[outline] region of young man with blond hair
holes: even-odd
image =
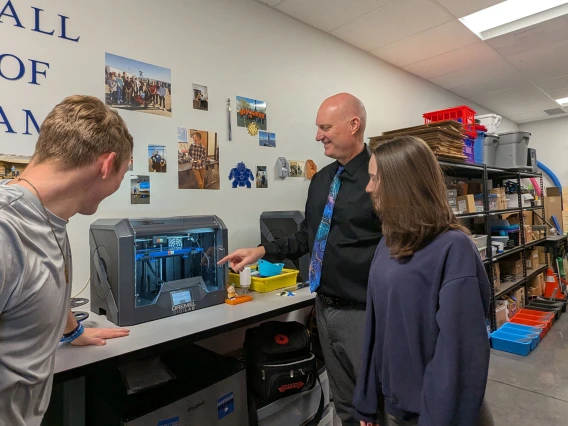
[[[101,329],[85,328],[76,321],[69,307],[72,282],[72,258],[66,231],[67,221],[77,213],[87,215],[95,214],[100,202],[118,189],[128,168],[133,148],[133,139],[121,117],[97,98],[86,96],[71,96],[56,106],[42,123],[36,149],[31,162],[18,179],[0,181],[0,267],[0,426],[31,426],[40,424],[50,399],[56,349],[60,341],[79,346],[105,344],[105,339],[126,336],[129,331],[125,329]]]

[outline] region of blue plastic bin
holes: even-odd
[[[270,277],[275,276],[280,274],[285,266],[284,263],[272,263],[261,259],[258,263],[258,267],[260,276],[265,277]]]
[[[475,158],[474,151],[475,140],[473,140],[468,138],[464,138],[464,147],[463,152],[466,157],[466,162],[474,163],[475,162]]]
[[[516,335],[499,330],[496,331],[491,334],[491,345],[494,349],[524,356],[528,355],[532,348],[534,339],[530,337]]]
[[[478,136],[475,141],[474,150],[474,157],[475,163],[482,164],[484,163],[484,148],[485,136],[485,132],[481,131],[477,131]]]
[[[532,332],[528,332],[525,330],[523,330],[515,328],[505,328],[501,327],[498,331],[501,331],[510,334],[512,334],[530,339],[532,339],[531,350],[535,349],[539,342],[540,342],[540,338],[539,333]]]

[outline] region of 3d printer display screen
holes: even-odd
[[[136,281],[135,306],[139,307],[166,302],[175,305],[199,300],[209,292],[219,290],[222,277],[218,275],[217,260],[216,230],[206,231],[197,233],[167,233],[158,235],[140,236],[135,239],[136,249]]]
[[[171,295],[172,300],[172,304],[175,306],[185,303],[187,303],[191,301],[191,295],[190,290],[182,290],[180,291],[172,292]]]

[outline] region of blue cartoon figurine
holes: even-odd
[[[243,187],[246,185],[247,188],[251,188],[251,182],[255,180],[252,171],[248,168],[247,168],[244,162],[239,162],[236,167],[232,169],[229,176],[229,180],[234,179],[232,184],[232,188]]]

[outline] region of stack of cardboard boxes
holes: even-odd
[[[490,190],[490,194],[492,194],[496,195],[496,201],[494,210],[504,210],[508,208],[507,204],[507,200],[505,192],[505,188],[494,188]]]

